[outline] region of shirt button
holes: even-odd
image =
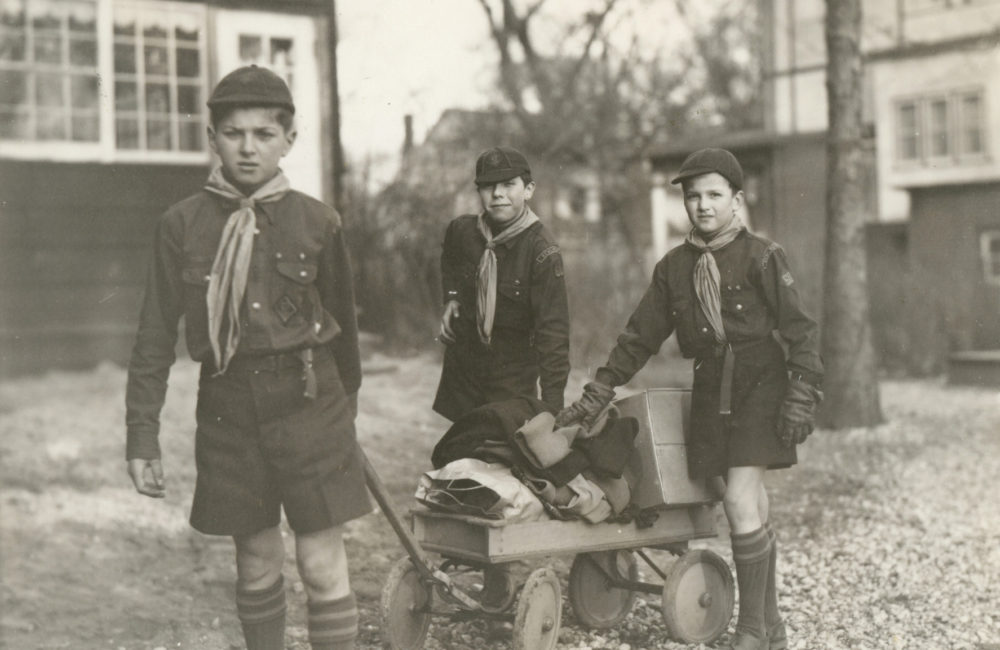
[[[303,270],[299,272],[299,274],[301,277],[305,277],[308,275],[307,271]]]
[[[205,281],[210,281],[211,277],[211,275],[205,275],[204,278]]]
[[[742,304],[737,304],[736,307],[737,310],[742,310],[743,308]]]
[[[305,260],[306,258],[306,257],[305,253],[299,253],[299,259],[301,260]]]
[[[731,285],[727,285],[726,288],[728,290],[732,290],[732,286]]]
[[[738,283],[735,288],[736,290],[740,290],[741,288],[741,287]]]
[[[708,328],[707,327],[703,327],[702,330],[702,332],[707,332],[708,330]]]
[[[254,232],[255,235],[259,235],[260,233],[260,229],[255,227]]]
[[[262,307],[261,306],[259,302],[253,302],[251,305],[252,308],[256,310],[258,310]]]
[[[276,259],[282,259],[283,256],[281,252],[277,252],[275,255]]]

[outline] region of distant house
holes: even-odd
[[[240,0],[189,2],[150,0],[8,0],[0,4],[0,322],[0,374],[86,365],[105,360],[126,360],[135,328],[154,220],[170,203],[198,190],[211,163],[206,141],[207,95],[218,78],[240,65],[256,64],[274,69],[289,82],[297,105],[298,142],[283,166],[297,189],[331,200],[332,150],[329,144],[331,59],[334,51],[329,29],[332,4],[321,0]]]
[[[987,0],[864,0],[862,49],[864,58],[863,115],[867,127],[865,188],[871,302],[876,348],[883,366],[918,372],[940,372],[950,352],[1000,347],[1000,111],[1000,3]],[[705,135],[658,148],[651,153],[653,226],[658,252],[677,242],[686,226],[679,192],[667,182],[686,154],[704,145],[731,148],[747,166],[750,225],[786,244],[812,311],[821,314],[825,220],[827,107],[825,81],[824,1],[820,0],[760,0],[763,22],[765,123],[758,132]]]

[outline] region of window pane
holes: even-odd
[[[25,56],[25,37],[23,31],[19,30],[14,30],[0,29],[0,61],[23,61]]]
[[[60,107],[64,105],[63,90],[63,78],[60,74],[40,73],[36,75],[36,103],[40,106]]]
[[[71,120],[72,130],[72,139],[78,141],[97,142],[99,139],[99,117],[95,114],[89,114],[85,115],[74,115]]]
[[[71,79],[71,105],[75,108],[91,108],[96,109],[98,105],[98,78],[95,76],[90,76],[74,75]]]
[[[899,116],[899,140],[900,146],[899,157],[904,160],[913,160],[919,157],[918,139],[919,133],[917,129],[917,113],[915,104],[910,103],[900,105],[898,114]]]
[[[138,122],[134,119],[120,118],[116,120],[116,147],[119,149],[139,149]]]
[[[134,73],[136,70],[136,64],[135,57],[136,49],[134,45],[129,43],[115,43],[114,48],[114,69],[116,73]]]
[[[280,69],[284,69],[292,66],[294,62],[293,57],[293,41],[290,39],[272,38],[270,42],[271,50],[270,62],[272,66]]]
[[[183,121],[180,123],[179,134],[180,141],[179,146],[180,150],[185,151],[203,151],[203,145],[204,127],[201,122],[193,122]]]
[[[58,30],[61,24],[61,17],[63,13],[58,9],[66,9],[62,7],[57,8],[53,3],[36,2],[31,3],[31,21],[33,26],[38,29],[49,29]]]
[[[7,110],[0,107],[0,138],[4,139],[19,140],[28,140],[32,139],[32,135],[30,131],[30,116],[26,110]]]
[[[147,119],[146,126],[147,149],[152,150],[169,150],[172,148],[170,134],[170,124],[168,120],[151,119]]]
[[[169,86],[165,84],[147,84],[145,96],[147,114],[155,113],[166,114],[170,114]]]
[[[125,82],[119,81],[115,83],[115,106],[117,110],[134,111],[138,109],[137,98],[137,88],[135,82]]]
[[[969,95],[962,98],[963,153],[974,154],[983,153],[984,147],[982,131],[982,106],[980,97],[976,95]],[[996,239],[995,243],[1000,244]]]
[[[27,72],[8,70],[0,70],[0,104],[11,105],[22,105],[28,103],[27,94]]]
[[[64,110],[56,110],[48,109],[37,111],[37,138],[41,140],[62,140],[66,139],[66,129],[65,120],[66,114]]]
[[[194,14],[178,13],[174,15],[175,25],[175,38],[179,41],[195,44],[198,42],[201,30],[201,25],[198,17]]]
[[[70,40],[70,61],[71,65],[80,66],[96,66],[97,60],[97,47],[95,39],[83,39],[77,38]]]
[[[947,102],[944,100],[935,100],[930,103],[930,117],[931,123],[930,127],[931,143],[931,155],[936,157],[947,156],[949,152],[948,127],[948,119]]]
[[[25,13],[24,6],[26,0],[14,0],[0,3],[0,25],[4,26],[21,27],[25,27]]]
[[[58,64],[62,62],[62,40],[59,35],[41,34],[36,34],[34,40],[34,55],[37,62]]]
[[[200,52],[196,49],[178,47],[176,51],[176,65],[178,77],[198,77],[200,74]]]
[[[259,63],[262,56],[262,40],[260,36],[240,34],[239,39],[239,55],[241,63],[246,64]]]
[[[166,39],[168,34],[167,26],[168,22],[166,15],[143,15],[143,35],[147,38]]]
[[[200,115],[202,111],[201,106],[201,91],[200,87],[187,85],[180,85],[177,87],[178,99],[178,111],[180,114],[193,115]]]
[[[115,12],[113,26],[113,31],[116,36],[129,36],[134,37],[136,33],[136,17],[133,12],[123,8],[116,7]]]
[[[162,46],[151,46],[147,45],[144,49],[145,59],[145,72],[148,74],[154,74],[167,75],[169,72],[169,64],[167,54],[167,48]]]
[[[96,5],[91,2],[82,2],[69,5],[69,28],[71,31],[96,35]]]

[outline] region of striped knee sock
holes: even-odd
[[[739,593],[739,614],[736,628],[737,632],[748,633],[758,638],[764,638],[766,634],[764,620],[765,596],[768,578],[771,545],[766,529],[762,527],[752,532],[744,534],[732,534],[731,539]]]
[[[312,650],[352,650],[358,633],[358,611],[354,594],[351,593],[341,598],[323,602],[308,602],[308,626],[309,638]]]
[[[284,650],[286,602],[283,577],[279,578],[271,587],[260,590],[247,590],[237,587],[236,598],[237,610],[242,626],[248,650]]]

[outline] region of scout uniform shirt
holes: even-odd
[[[540,382],[542,399],[555,411],[561,409],[570,366],[568,306],[561,255],[551,236],[541,223],[536,223],[510,241],[497,245],[495,251],[498,266],[496,311],[490,347],[479,341],[476,320],[476,282],[478,265],[487,243],[477,228],[477,215],[464,215],[450,222],[445,235],[441,260],[444,301],[457,300],[460,304],[459,316],[453,323],[457,341],[446,349],[442,376],[434,406],[434,410],[453,420],[483,403],[468,380],[501,389],[497,399],[536,394],[535,382]]]
[[[339,215],[330,207],[297,191],[290,191],[277,201],[256,203],[256,227],[245,298],[241,310],[242,332],[235,358],[268,355],[327,345],[332,350],[346,394],[356,393],[361,383],[357,328],[350,267]],[[186,347],[192,359],[214,367],[213,354],[208,335],[206,296],[209,275],[225,223],[239,204],[204,190],[172,206],[157,222],[152,265],[149,271],[136,342],[130,363],[126,398],[127,458],[159,459],[159,414],[164,402],[170,365],[174,362],[179,318],[184,315]]]

